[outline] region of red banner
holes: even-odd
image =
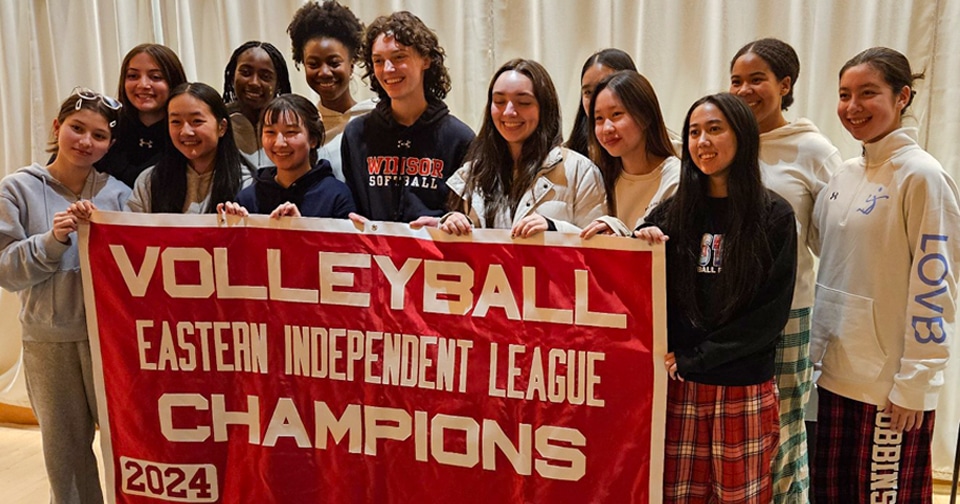
[[[652,249],[636,240],[601,237],[582,242],[576,237],[551,232],[529,240],[511,239],[506,231],[478,231],[464,239],[395,224],[369,223],[363,231],[346,221],[254,217],[218,222],[217,217],[99,213],[80,230],[85,292],[97,384],[108,499],[112,502],[370,502],[659,502],[662,467],[665,331],[662,248]]]

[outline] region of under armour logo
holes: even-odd
[[[839,193],[837,192],[833,192],[829,198],[831,200],[836,200],[838,196]]]
[[[139,146],[141,147],[145,147],[149,149],[153,149],[153,141],[151,140],[146,140],[140,137],[139,142]]]
[[[398,140],[397,144],[397,148],[405,148],[409,149],[411,146],[411,141],[409,140]]]

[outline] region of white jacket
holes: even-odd
[[[537,213],[553,221],[558,231],[576,233],[595,219],[606,213],[605,192],[599,169],[587,158],[574,151],[556,146],[549,152],[532,184],[521,199],[511,220],[509,212],[505,210],[496,216],[493,222],[486,222],[483,195],[476,192],[472,193],[469,217],[476,228],[509,229],[526,216]],[[463,196],[471,165],[468,161],[445,183],[458,195]]]
[[[809,228],[814,205],[820,192],[826,185],[831,175],[843,162],[838,150],[809,120],[802,118],[794,122],[760,135],[760,166],[765,186],[775,191],[790,203],[795,213],[798,225],[797,256],[797,276],[792,306],[793,309],[812,307],[814,300],[816,247],[809,240]]]
[[[876,142],[864,145],[864,156],[844,162],[816,202],[814,217],[821,247],[820,265],[813,318],[811,354],[812,362],[822,361],[821,387],[848,398],[883,407],[888,401],[911,410],[935,410],[949,351],[955,319],[960,241],[960,207],[957,186],[937,161],[916,143],[916,128],[900,128]]]

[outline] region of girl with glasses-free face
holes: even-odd
[[[151,125],[163,119],[170,91],[170,84],[161,68],[153,57],[146,52],[140,52],[131,58],[124,74],[124,91],[128,100],[137,112],[142,123],[147,126]]]
[[[841,122],[854,138],[865,143],[875,142],[901,126],[901,113],[909,102],[911,89],[906,86],[895,93],[884,77],[882,73],[869,63],[863,63],[851,67],[844,71],[840,78],[839,99],[836,111]]]
[[[251,47],[239,55],[234,76],[234,87],[237,98],[245,115],[253,111],[254,118],[262,109],[275,95],[278,83],[277,71],[269,54],[262,47]]]
[[[540,109],[539,104],[534,92],[533,82],[529,77],[515,70],[511,70],[501,74],[496,80],[493,86],[492,99],[490,112],[494,124],[498,132],[506,141],[515,160],[519,158],[524,143],[536,130],[539,124]]]
[[[227,131],[227,123],[226,119],[218,121],[208,105],[203,101],[188,93],[183,93],[170,100],[168,114],[169,133],[173,144],[187,159],[190,166],[199,173],[205,173],[214,168],[214,161],[216,157],[218,143]]]
[[[352,96],[349,90],[350,83],[353,72],[354,62],[349,50],[340,40],[332,37],[316,37],[308,41],[303,47],[305,75],[308,85],[320,96],[322,105],[329,109],[340,112],[345,112],[355,105],[356,101]]]
[[[345,113],[357,104],[350,91],[350,84],[356,60],[363,42],[363,25],[350,9],[333,0],[321,2],[308,2],[296,12],[287,29],[293,46],[293,60],[298,65],[303,64],[307,84],[321,97],[321,106],[336,112]]]
[[[261,141],[268,156],[277,168],[276,180],[284,187],[288,187],[303,175],[310,171],[311,167],[310,153],[319,145],[320,139],[310,134],[301,117],[292,111],[285,111],[276,116],[276,121],[269,121],[265,116],[262,128]]]

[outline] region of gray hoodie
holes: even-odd
[[[106,174],[91,170],[79,197],[52,177],[45,166],[33,164],[3,178],[0,182],[0,287],[19,293],[21,300],[20,320],[23,326],[22,336],[25,341],[54,342],[86,341],[87,335],[78,249],[74,236],[67,245],[57,241],[52,232],[54,214],[65,210],[78,199],[90,199],[99,210],[121,211],[132,190],[123,183]]]

